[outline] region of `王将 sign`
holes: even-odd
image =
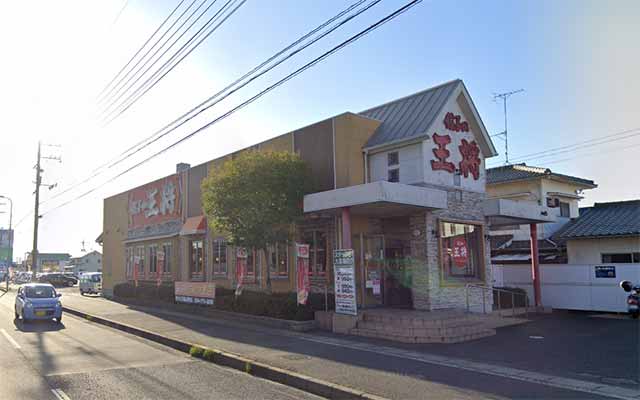
[[[150,225],[160,224],[169,221],[180,219],[181,215],[180,179],[178,175],[174,175],[158,180],[132,190],[128,194],[128,203],[129,229],[144,227]]]
[[[356,284],[354,262],[354,253],[352,249],[342,249],[338,250],[334,250],[334,272],[335,294],[335,312],[340,314],[357,315],[356,292]]]
[[[213,305],[215,300],[215,283],[211,282],[186,282],[176,281],[174,291],[175,297],[175,301],[183,303],[196,304]]]

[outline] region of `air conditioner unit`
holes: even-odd
[[[547,207],[552,208],[556,208],[560,206],[560,202],[558,198],[549,198],[549,197],[546,199],[547,203]]]

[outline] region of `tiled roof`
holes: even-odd
[[[558,236],[568,239],[599,237],[624,236],[631,236],[640,235],[640,200],[635,200],[631,201],[627,201],[604,203],[597,203],[592,207],[580,208],[580,216],[567,224],[558,232]]]
[[[487,184],[492,184],[531,179],[546,177],[554,177],[590,187],[596,187],[597,185],[591,180],[576,177],[552,172],[549,168],[545,168],[530,166],[523,163],[519,164],[508,165],[486,169],[487,175]]]
[[[366,148],[388,143],[396,142],[424,135],[429,127],[440,112],[453,91],[462,81],[457,79],[417,93],[358,113],[363,116],[381,121],[380,125],[364,146]]]

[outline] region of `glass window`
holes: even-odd
[[[484,261],[482,257],[483,233],[482,225],[467,224],[463,223],[455,223],[443,221],[441,225],[440,240],[441,238],[441,261],[444,280],[456,280],[481,279],[483,275]]]
[[[172,246],[170,242],[162,244],[162,248],[164,253],[164,257],[162,265],[163,266],[162,271],[164,273],[170,273],[171,271],[171,264],[172,250]]]
[[[223,239],[217,239],[213,241],[213,268],[214,274],[219,275],[227,275],[227,242]]]
[[[150,273],[157,273],[157,245],[150,245],[149,248],[149,269]]]
[[[559,203],[560,211],[560,216],[569,218],[570,216],[570,207],[569,203],[561,202]]]
[[[391,182],[399,182],[399,169],[397,168],[395,169],[389,169],[388,172],[388,181]]]
[[[56,297],[56,293],[52,286],[27,286],[25,294],[27,298],[52,298]]]
[[[145,272],[145,250],[144,246],[140,246],[138,247],[137,248],[137,256],[139,257],[138,270],[138,274],[142,276]]]
[[[256,260],[260,257],[256,257],[256,251],[252,249],[247,250],[246,272],[246,276],[255,276],[256,268],[256,263],[260,262]]]
[[[288,276],[288,244],[285,242],[281,242],[274,246],[273,245],[269,247],[269,254],[268,261],[271,274],[275,276]]]
[[[388,166],[394,166],[399,164],[399,155],[397,151],[393,152],[391,152],[387,154],[388,158]]]
[[[601,254],[602,263],[628,263],[639,262],[638,260],[640,257],[640,253],[612,253],[608,254]],[[635,257],[636,261],[633,261]]]
[[[203,271],[204,261],[203,240],[191,240],[190,243],[190,266],[191,278],[204,278]]]
[[[309,245],[309,271],[310,275],[316,274],[323,275],[326,273],[327,257],[327,236],[325,231],[317,230],[308,231],[303,234],[303,242]]]

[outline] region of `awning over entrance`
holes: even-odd
[[[189,217],[184,224],[180,232],[180,235],[189,235],[206,234],[206,217],[202,215],[199,216]]]
[[[374,214],[381,212],[388,214],[395,209],[399,211],[409,211],[423,208],[438,209],[447,209],[447,197],[446,192],[441,190],[383,181],[375,182],[316,193],[304,196],[304,212],[309,213],[341,209],[346,207],[350,207],[352,214]]]
[[[502,199],[490,199],[484,201],[483,206],[485,215],[488,219],[491,226],[528,224],[535,223],[548,223],[556,221],[556,217],[550,213],[548,208],[539,205],[535,202],[529,201],[522,201]]]

